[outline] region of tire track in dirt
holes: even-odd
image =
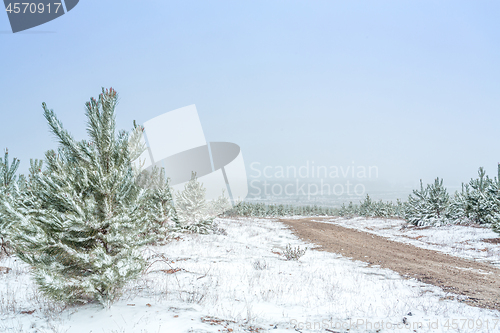
[[[435,251],[419,248],[412,245],[397,242],[372,234],[327,223],[321,223],[319,218],[292,219],[279,219],[286,225],[298,236],[303,239],[321,246],[320,250],[337,253],[350,258],[393,270],[406,278],[414,278],[422,282],[437,286],[448,292],[468,297],[461,301],[473,306],[491,309],[500,310],[500,269],[486,263],[477,262],[449,255]]]

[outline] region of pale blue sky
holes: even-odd
[[[140,123],[167,111],[196,103],[207,140],[235,142],[241,146],[247,166],[256,161],[263,165],[302,165],[312,160],[318,165],[377,165],[381,178],[397,183],[417,184],[420,178],[429,183],[437,176],[444,177],[446,184],[454,186],[476,175],[478,166],[485,166],[490,175],[496,174],[496,163],[500,161],[500,3],[496,1],[284,1],[94,1],[82,0],[73,10],[60,18],[22,33],[11,34],[7,14],[0,14],[0,83],[1,117],[0,146],[21,159],[21,171],[26,172],[30,158],[40,158],[47,149],[56,147],[42,114],[41,104],[44,100],[77,138],[85,138],[84,103],[92,96],[97,96],[101,87],[114,87],[121,96],[116,120],[120,129],[130,129],[134,118]]]

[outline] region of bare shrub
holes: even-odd
[[[269,268],[269,266],[267,262],[263,260],[257,260],[253,262],[253,266],[255,270],[264,270]]]
[[[287,245],[283,254],[287,260],[297,260],[304,255],[307,249],[308,248],[301,249],[300,246],[295,247],[297,248],[292,248],[290,244],[287,244]]]

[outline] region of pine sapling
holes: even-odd
[[[6,201],[11,199],[11,193],[16,181],[16,174],[20,161],[15,157],[10,164],[7,149],[5,149],[4,158],[2,162],[0,159],[0,202]],[[4,254],[9,255],[10,242],[9,240],[12,233],[12,221],[4,216],[0,208],[0,255]],[[22,183],[24,178],[20,177],[19,182]]]
[[[130,150],[129,134],[123,131],[117,134],[115,128],[115,107],[117,103],[117,92],[112,89],[103,89],[98,99],[92,98],[86,105],[87,130],[90,140],[77,141],[65,130],[53,111],[43,103],[44,115],[59,145],[58,151],[48,150],[45,155],[45,170],[37,169],[37,163],[33,163],[29,181],[24,190],[16,186],[13,200],[4,204],[2,210],[20,231],[16,236],[16,251],[18,256],[33,267],[33,276],[41,291],[55,299],[70,303],[85,303],[95,301],[107,307],[120,296],[120,291],[128,281],[139,276],[145,266],[145,261],[141,252],[141,246],[153,241],[150,232],[152,221],[165,218],[168,213],[155,199],[155,190],[139,187],[131,161],[136,153]]]

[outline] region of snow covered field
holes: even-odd
[[[303,243],[280,223],[270,219],[249,219],[220,219],[216,221],[227,231],[227,235],[205,235],[187,234],[165,246],[146,249],[145,256],[157,255],[157,259],[140,279],[129,284],[122,298],[109,309],[93,305],[66,308],[42,297],[29,278],[29,267],[13,258],[5,258],[0,262],[0,266],[13,268],[7,273],[0,273],[0,332],[68,332],[72,333],[177,332],[387,332],[500,332],[500,312],[471,307],[456,300],[442,300],[448,294],[436,287],[401,278],[397,273],[346,259],[334,254],[311,250],[312,245]],[[470,243],[485,236],[479,230],[475,233],[467,229],[462,233],[439,231],[414,230],[389,231],[389,221],[373,219],[337,221],[348,226],[361,225],[369,231],[407,240],[411,242],[427,239],[446,249],[444,239]],[[281,254],[287,244],[309,248],[299,261],[287,261]],[[464,245],[463,253],[473,253]]]
[[[492,228],[468,225],[452,225],[437,227],[421,227],[409,226],[404,220],[394,219],[356,217],[354,218],[334,218],[327,220],[321,220],[323,222],[336,224],[347,228],[351,228],[382,236],[394,241],[411,244],[418,247],[442,252],[455,256],[478,261],[490,263],[496,266],[500,267],[500,244],[493,242],[483,241],[498,239],[500,235],[490,229]]]

